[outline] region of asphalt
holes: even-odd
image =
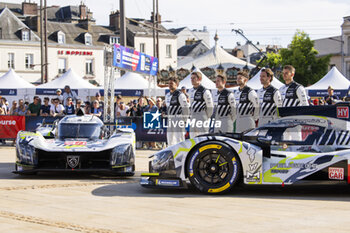
[[[74,174],[44,173],[34,176],[21,176],[11,173],[14,168],[15,152],[14,147],[0,147],[0,232],[7,232],[277,232],[349,232],[350,220],[350,187],[341,185],[335,186],[316,185],[312,186],[276,187],[274,186],[256,187],[239,186],[226,195],[214,196],[200,194],[193,188],[177,190],[151,189],[142,188],[138,183],[141,172],[147,171],[148,156],[155,151],[137,150],[136,167],[136,173],[134,177],[124,178],[92,174]]]

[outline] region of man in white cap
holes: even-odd
[[[256,124],[259,114],[259,103],[257,93],[251,88],[246,85],[249,79],[249,74],[245,71],[239,71],[237,75],[237,84],[239,85],[239,89],[234,93],[237,104],[236,128],[236,132],[239,133],[243,132],[247,130],[255,128]]]
[[[59,99],[60,104],[63,104],[64,97],[63,97],[61,89],[57,89],[56,92],[57,96],[55,98]]]
[[[213,100],[212,96],[211,91],[207,89],[201,85],[202,79],[202,74],[199,72],[192,72],[191,76],[191,80],[193,87],[189,92],[191,107],[191,124],[193,120],[196,125],[191,125],[190,130],[190,138],[193,138],[202,134],[208,133],[209,129],[210,128],[206,127],[204,122],[209,121],[212,115],[213,111]],[[197,121],[199,124],[198,125],[203,125],[203,127],[197,127]]]
[[[190,104],[187,101],[186,95],[181,91],[176,88],[178,88],[179,80],[172,76],[169,80],[169,88],[170,92],[166,94],[165,99],[167,110],[168,123],[167,134],[167,140],[168,146],[172,146],[185,140],[185,134],[186,132],[185,127],[181,127],[177,124],[182,120],[185,124],[188,117]],[[176,127],[170,122],[177,123]]]
[[[337,103],[338,101],[339,103],[339,97],[336,95],[334,95],[334,90],[332,86],[329,86],[328,89],[328,95],[324,97],[324,99],[328,106],[329,105],[333,105]]]
[[[277,108],[282,107],[282,99],[279,90],[272,86],[271,83],[273,79],[274,74],[272,70],[269,68],[262,68],[260,74],[260,79],[261,83],[263,86],[262,88],[258,90],[258,94],[260,105],[260,109],[258,126],[261,126],[266,124],[273,120],[277,119]]]

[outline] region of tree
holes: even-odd
[[[267,54],[267,58],[262,62],[262,66],[266,66],[274,69],[278,67],[282,67],[285,65],[291,65],[296,68],[296,72],[294,78],[295,81],[305,86],[316,83],[320,79],[327,73],[331,55],[326,56],[322,57],[317,57],[318,51],[314,49],[314,42],[310,39],[309,35],[302,31],[297,31],[294,36],[292,41],[288,48],[281,48],[278,54],[270,53]]]

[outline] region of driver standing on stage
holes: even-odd
[[[216,79],[216,86],[218,90],[217,94],[215,98],[215,104],[214,111],[213,115],[215,119],[215,121],[219,121],[221,122],[221,126],[220,127],[216,127],[214,128],[214,132],[226,132],[233,133],[233,125],[236,118],[236,103],[235,99],[234,94],[225,88],[226,83],[226,79],[223,75],[218,75]]]
[[[188,103],[186,95],[178,89],[179,80],[172,76],[169,80],[169,88],[170,92],[166,94],[165,98],[167,109],[168,124],[167,133],[167,139],[168,147],[179,143],[185,140],[185,127],[181,127],[177,125],[175,127],[170,121],[178,124],[179,121],[183,121],[185,125],[189,114],[189,110],[190,104]]]
[[[209,120],[212,115],[213,111],[213,100],[212,96],[211,91],[205,88],[201,84],[202,78],[202,74],[199,72],[193,72],[191,75],[191,80],[193,87],[189,91],[191,107],[191,124],[194,119],[195,123],[194,126],[190,124],[190,138],[193,138],[199,135],[203,134],[208,133],[209,129],[208,127],[205,127],[204,122]],[[201,121],[201,125],[203,125],[203,127],[197,127],[197,122]]]
[[[293,79],[295,73],[295,69],[294,67],[290,65],[286,65],[283,69],[283,78],[285,82],[285,85],[280,88],[280,92],[282,97],[283,103],[283,107],[308,106],[309,105],[307,95],[305,90],[303,86],[295,82]]]
[[[277,119],[277,108],[282,107],[282,101],[280,93],[275,87],[271,85],[273,78],[274,73],[273,72],[270,68],[263,68],[260,73],[260,79],[261,83],[263,86],[263,88],[259,89],[258,92],[260,107],[259,119],[258,126],[261,126],[266,124],[273,120]]]
[[[257,93],[251,88],[247,86],[247,84],[249,77],[248,73],[244,71],[239,71],[237,75],[237,84],[239,85],[239,89],[235,93],[235,98],[238,103],[237,107],[236,126],[236,132],[239,133],[243,132],[247,130],[255,128],[256,124],[256,120],[258,119],[259,113],[259,103]]]

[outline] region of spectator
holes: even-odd
[[[121,95],[117,95],[116,99],[115,108],[115,116],[118,116],[118,112],[120,104],[120,103],[122,100],[122,96]]]
[[[332,86],[329,86],[328,89],[328,95],[324,97],[325,102],[329,105],[333,105],[337,103],[339,101],[339,97],[335,95],[334,94],[334,90]]]
[[[84,107],[85,113],[86,114],[91,114],[91,102],[87,101],[85,103],[85,109]]]
[[[94,102],[93,100],[93,105],[91,109],[91,114],[98,117],[102,116],[102,112],[103,112],[102,108],[99,105],[99,103],[96,99]]]
[[[28,109],[28,110],[27,114],[31,116],[39,116],[40,114],[40,112],[41,104],[38,96],[34,96],[33,101],[34,99],[33,103],[29,104]]]
[[[101,100],[101,95],[98,91],[95,96],[95,101],[96,99],[99,103],[99,105],[103,110],[104,106],[104,101]]]
[[[127,111],[127,113],[126,111],[127,115],[133,117],[142,116],[141,109],[138,104],[138,101],[137,100],[133,100],[131,106]]]
[[[153,113],[157,111],[158,109],[156,105],[156,102],[153,97],[151,97],[147,99],[148,101],[148,106],[146,106],[144,110],[145,112],[149,112]]]
[[[0,107],[0,115],[6,115],[6,113],[4,109],[5,108]]]
[[[0,107],[1,107],[3,112],[4,112],[6,113],[1,115],[7,115],[8,113],[8,108],[6,104],[6,99],[3,97],[1,97],[0,100]]]
[[[187,90],[185,86],[182,86],[181,88],[181,92],[184,93],[187,99],[187,102],[191,101],[189,100],[189,96],[187,92]]]
[[[76,103],[77,98],[78,100],[77,94],[73,91],[71,89],[69,85],[67,85],[64,87],[63,100],[64,106],[68,105],[67,104],[67,98],[70,97],[72,98],[73,103]]]
[[[65,107],[61,104],[60,103],[58,98],[55,98],[54,101],[54,105],[51,106],[50,111],[50,115],[54,117],[61,116],[65,115],[64,114]]]
[[[44,100],[44,105],[41,105],[40,112],[40,116],[45,116],[43,117],[50,116],[50,113],[51,105],[49,104],[50,100],[48,97],[45,97]]]
[[[320,105],[319,102],[319,98],[318,100],[317,98],[313,100],[313,105],[316,106]]]
[[[77,102],[75,110],[75,114],[77,114],[80,109],[84,114],[85,112],[85,110],[82,105],[82,100],[81,99],[77,99]]]
[[[18,109],[17,102],[14,100],[12,103],[12,105],[10,109],[10,115],[18,115]]]
[[[59,99],[60,104],[63,104],[64,97],[63,97],[61,89],[57,89],[56,92],[57,96],[55,97]],[[54,99],[56,98],[52,98],[52,102]],[[52,104],[54,104],[53,101]]]
[[[120,102],[119,109],[118,107],[117,115],[115,116],[120,117],[118,116],[124,117],[128,115],[127,113],[129,109],[129,107],[125,105],[125,103],[124,102]]]
[[[163,100],[159,97],[158,99],[157,97],[156,105],[159,110],[159,112],[163,115],[161,116],[165,116],[167,112],[166,107],[167,106],[163,104]]]
[[[72,99],[71,97],[68,97],[66,103],[67,101],[67,105],[65,107],[65,114],[68,115],[74,115],[75,113],[75,108],[73,104]]]
[[[25,116],[27,113],[27,106],[25,104],[23,99],[20,99],[19,102],[18,111],[17,109],[18,115],[23,116]]]

